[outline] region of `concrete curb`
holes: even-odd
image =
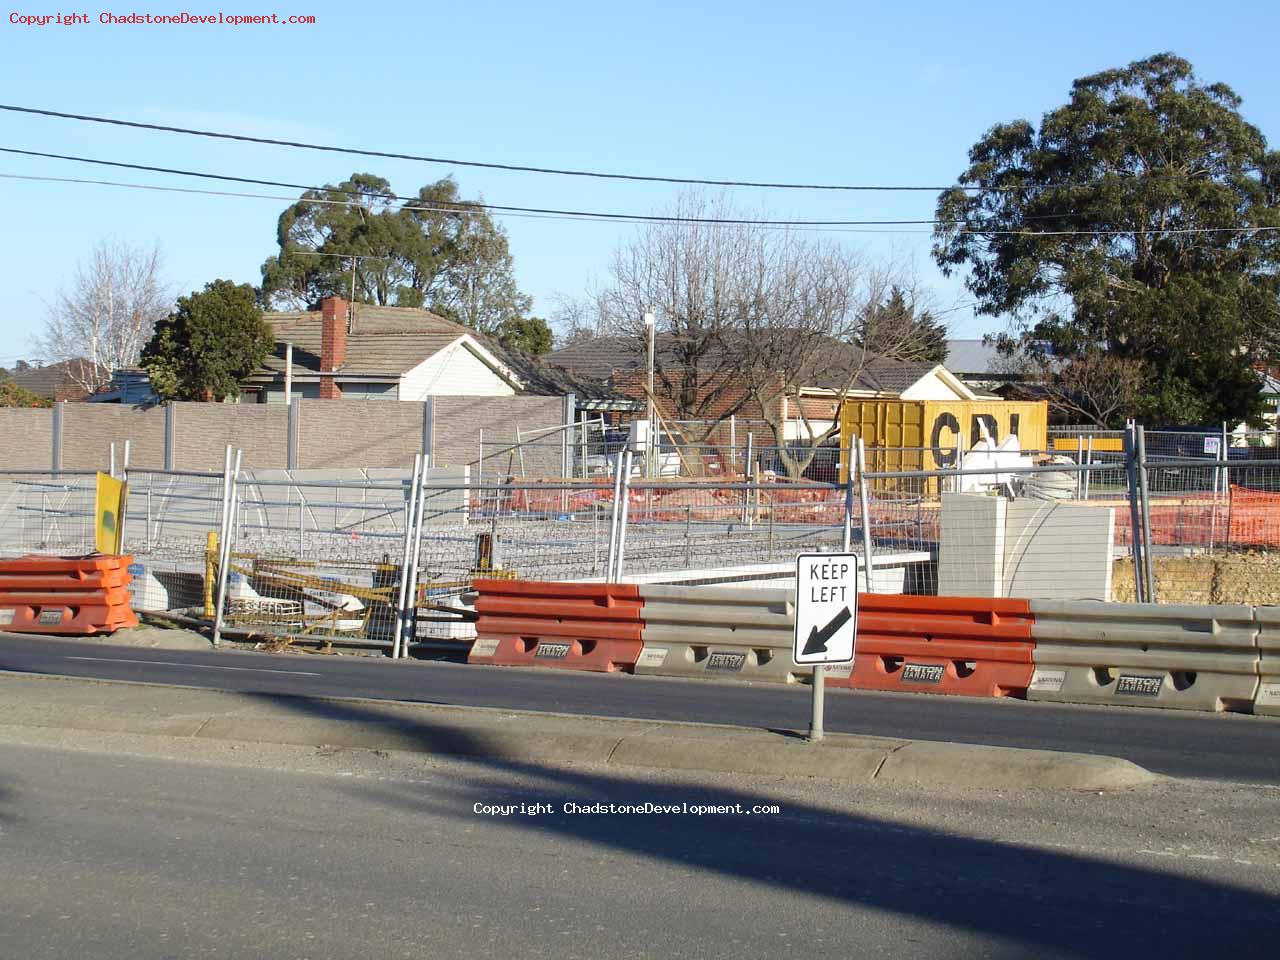
[[[1141,786],[1163,779],[1126,760],[1112,757],[961,744],[830,734],[821,744],[811,744],[795,733],[706,724],[658,722],[350,698],[315,698],[244,694],[197,688],[0,672],[0,726],[53,728],[312,747],[348,747],[466,758],[506,764],[564,763],[752,775],[817,777],[851,782],[994,789],[1104,790]]]

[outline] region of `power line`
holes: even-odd
[[[1132,230],[993,230],[957,226],[956,233],[989,236],[1051,237],[1058,236],[1130,236],[1139,232],[1162,235],[1194,235],[1267,233],[1280,231],[1280,226],[1161,228],[1140,231]],[[287,196],[142,184],[103,180],[0,173],[0,179],[24,181],[106,186],[149,191],[234,198],[261,199],[294,202],[297,198]],[[900,234],[931,235],[932,230],[880,229],[831,226],[803,226],[821,222],[753,221],[737,221],[771,228],[793,226],[820,232],[876,234]],[[587,213],[567,213],[563,215],[498,211],[499,216],[505,216],[603,223],[608,222],[652,223],[653,218],[638,215],[631,219],[601,219],[602,215]],[[458,207],[441,207],[426,205],[405,205],[402,210],[430,212],[460,212]],[[336,205],[352,205],[355,200],[308,199],[308,203]],[[713,225],[732,225],[735,221],[695,220],[687,221]],[[892,224],[899,221],[883,221]]]
[[[937,311],[931,310],[926,311],[934,317],[939,317],[948,315],[977,305],[980,301],[974,300],[960,303],[951,307]]]
[[[478,209],[501,213],[539,214],[561,217],[576,217],[639,223],[689,223],[719,225],[802,227],[909,226],[967,225],[969,220],[908,219],[838,220],[789,220],[689,217],[655,214],[637,214],[499,205],[473,201],[436,201],[441,210],[461,212]],[[415,198],[388,193],[371,194],[329,186],[319,187],[302,184],[100,159],[0,146],[0,153],[60,160],[110,167],[261,186],[278,187],[316,193],[337,194],[363,200],[369,197],[408,204],[416,202]],[[1029,215],[1025,220],[1058,220],[1068,218],[1071,214]]]
[[[435,201],[442,209],[457,212],[479,209],[494,212],[540,214],[633,222],[654,222],[695,223],[721,225],[755,225],[780,227],[928,225],[961,221],[909,220],[785,220],[691,217],[651,214],[634,214],[500,205],[468,201]],[[1,153],[70,161],[103,166],[221,181],[342,195],[360,199],[367,198],[413,204],[417,199],[389,193],[370,194],[328,186],[322,187],[271,180],[220,174],[59,154],[0,146]]]
[[[81,178],[76,178],[0,173],[0,179],[39,182],[105,186],[150,191],[231,198],[258,199],[292,202],[297,202],[298,198],[284,195],[215,190]],[[496,210],[497,216],[530,219],[541,219],[604,223],[638,223],[651,222],[649,217],[638,216],[633,219],[605,219],[590,213],[575,214],[529,213]],[[461,213],[459,206],[438,206],[419,204],[407,204],[398,209],[412,211],[446,213]],[[815,230],[827,232],[878,233],[902,233],[906,232],[925,233],[930,231],[913,231],[810,227]],[[306,203],[347,206],[357,203],[353,199],[312,198]],[[782,222],[746,221],[766,226],[777,226]],[[715,225],[715,221],[707,221],[711,225]]]
[[[866,192],[939,192],[957,189],[974,192],[980,188],[954,184],[940,187],[916,185],[863,185],[796,183],[648,175],[569,169],[428,156],[352,147],[335,146],[141,122],[13,105],[0,104],[0,110],[18,113],[184,135],[368,157],[404,160],[434,164],[582,178],[704,186],[798,190]],[[1016,192],[1024,187],[995,188],[1007,192]]]

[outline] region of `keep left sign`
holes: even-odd
[[[797,558],[795,613],[795,632],[793,644],[793,661],[796,665],[847,663],[853,662],[857,620],[857,555],[851,554],[800,554]]]

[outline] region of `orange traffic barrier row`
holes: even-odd
[[[64,557],[29,555],[17,558],[0,560],[0,574],[63,574],[90,574],[98,572],[126,569],[133,561],[133,555],[92,554],[80,557]]]
[[[0,561],[0,629],[14,632],[69,635],[88,635],[113,632],[122,627],[137,626],[138,621],[131,608],[129,563],[134,559],[128,555],[95,555],[74,558],[32,556]]]
[[[1150,605],[863,593],[858,595],[853,663],[825,666],[825,683],[836,688],[1044,700],[1280,713],[1280,668],[1269,655],[1280,646],[1268,628],[1280,622],[1280,608],[1240,606]],[[795,601],[786,590],[479,580],[477,638],[468,662],[683,676],[710,676],[788,682],[809,680],[814,668],[794,666]]]
[[[126,568],[82,573],[12,573],[4,569],[0,560],[0,594],[14,592],[52,590],[99,590],[128,587],[132,579]]]
[[[860,689],[910,691],[984,697],[1025,697],[1033,672],[1032,617],[1029,600],[873,594],[859,594],[855,658],[849,677],[827,676],[829,686]]]
[[[1025,697],[1033,675],[1032,614],[1027,600],[870,594],[859,594],[855,660],[846,677],[829,671],[826,682],[833,687],[874,690],[900,690],[979,697]],[[644,602],[638,585],[477,580],[477,638],[468,662],[504,665],[543,666],[582,670],[634,672],[645,648]],[[770,638],[771,659],[790,661],[789,638],[782,635]],[[696,631],[709,651],[717,648],[715,624],[700,624]],[[739,639],[732,623],[724,623],[726,651]],[[674,642],[668,627],[662,637],[650,638],[656,649]],[[662,673],[655,655],[653,672]]]
[[[476,579],[477,636],[467,662],[511,666],[542,666],[598,672],[633,671],[642,648],[640,611],[642,606],[638,586],[626,584],[575,584],[512,580]]]
[[[0,591],[0,606],[11,606],[19,604],[38,606],[48,604],[74,604],[78,605],[95,604],[110,606],[127,605],[130,601],[131,595],[127,585],[96,590],[90,589],[63,590],[49,589],[38,591]]]
[[[119,605],[94,604],[88,605],[42,604],[36,606],[0,604],[0,629],[13,632],[64,635],[92,635],[100,633],[111,633],[118,629],[139,625],[136,617],[127,602]]]

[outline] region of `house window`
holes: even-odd
[[[397,400],[398,396],[397,383],[338,382],[338,386],[342,393],[342,399]]]

